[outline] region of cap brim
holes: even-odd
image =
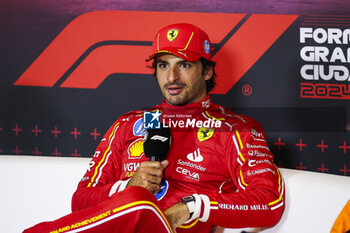
[[[185,50],[174,48],[169,48],[167,49],[159,50],[159,51],[153,54],[146,59],[146,63],[147,62],[155,58],[156,56],[156,55],[164,53],[169,53],[181,58],[187,61],[193,62],[198,60],[202,57],[201,56],[195,53]]]

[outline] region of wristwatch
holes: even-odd
[[[195,210],[195,198],[192,196],[185,196],[187,197],[182,197],[181,199],[181,203],[183,203],[187,205],[190,215],[190,219],[191,218]]]

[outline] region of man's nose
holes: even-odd
[[[179,78],[179,71],[177,67],[171,67],[169,70],[168,76],[168,80],[171,84],[172,83],[176,81],[179,80],[180,76]]]

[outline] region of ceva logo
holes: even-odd
[[[62,31],[27,69],[14,84],[20,86],[30,86],[97,89],[112,74],[120,73],[152,75],[153,70],[145,63],[145,58],[150,55],[153,37],[160,28],[168,24],[180,22],[190,22],[197,25],[208,33],[214,46],[213,59],[218,63],[216,72],[221,76],[217,81],[217,85],[211,93],[216,94],[226,94],[233,86],[254,64],[298,17],[297,15],[228,14],[216,13],[160,12],[126,11],[96,11],[79,16],[69,24]]]

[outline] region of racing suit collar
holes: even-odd
[[[163,99],[161,106],[164,113],[168,114],[183,113],[190,114],[194,114],[202,112],[209,109],[213,104],[213,103],[209,95],[208,94],[205,98],[200,101],[193,103],[188,104],[181,106],[174,106],[167,103],[166,99]]]

